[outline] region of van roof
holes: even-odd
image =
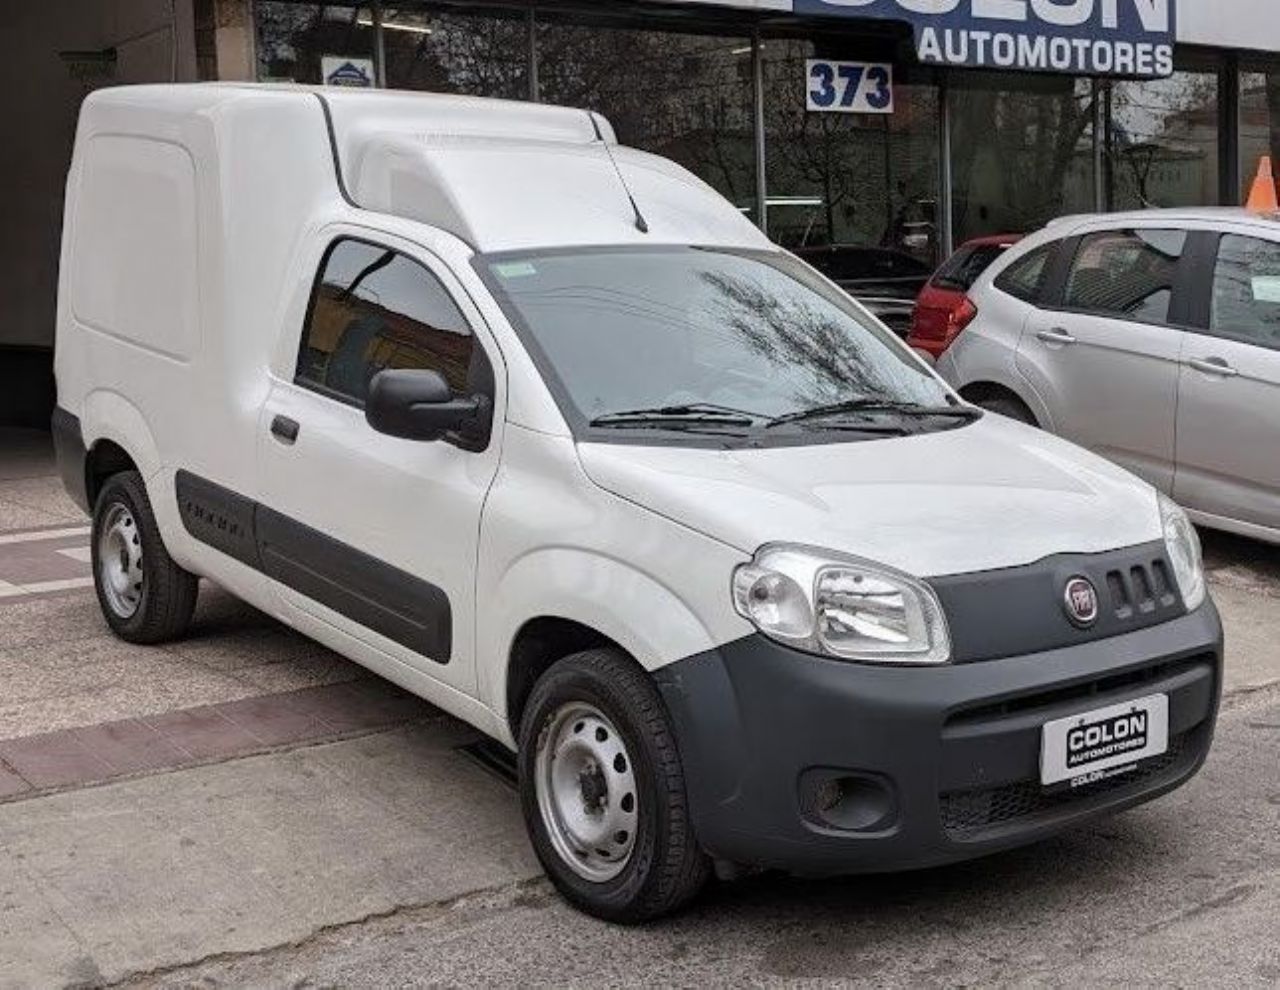
[[[333,154],[336,192],[359,209],[407,218],[450,232],[481,252],[611,244],[696,244],[765,247],[769,242],[743,214],[690,172],[665,159],[619,146],[610,122],[594,112],[548,105],[448,95],[279,84],[205,83],[108,88],[89,95],[82,116],[82,132],[118,127],[123,113],[132,132],[162,136],[183,130],[183,117],[217,118],[222,126],[239,115],[254,118],[257,126],[269,126],[272,113],[297,115],[300,102],[315,107],[314,126]],[[236,153],[234,140],[214,143],[220,160]],[[218,161],[219,174],[245,179],[231,161]],[[314,156],[317,145],[309,139],[297,154]],[[629,195],[633,198],[649,231],[641,231]]]

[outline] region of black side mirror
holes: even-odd
[[[431,370],[385,370],[376,374],[370,383],[365,409],[366,420],[373,429],[381,433],[399,438],[424,441],[437,441],[454,434],[460,446],[469,449],[483,449],[488,443],[492,405],[488,397],[481,395],[456,397],[441,374]]]

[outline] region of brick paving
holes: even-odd
[[[196,624],[187,640],[157,649],[134,648],[113,639],[98,616],[92,589],[89,523],[61,492],[46,438],[23,436],[8,446],[0,465],[0,613],[0,803],[121,778],[171,771],[263,752],[379,732],[439,716],[432,706],[300,637],[206,583]]]
[[[92,587],[88,526],[57,526],[0,533],[0,607],[7,603]]]
[[[47,790],[82,786],[136,774],[174,770],[280,748],[335,740],[394,728],[440,716],[438,709],[382,680],[367,680],[309,688],[0,741],[0,801],[33,796]]]

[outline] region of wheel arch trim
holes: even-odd
[[[520,633],[537,619],[557,619],[577,624],[616,644],[650,674],[683,658],[715,648],[720,641],[672,589],[628,563],[594,552],[568,547],[549,547],[527,554],[512,564],[484,597],[496,606],[482,624],[477,617],[481,700],[506,718],[508,705],[507,686]],[[617,601],[627,601],[626,617],[617,606]],[[638,616],[654,617],[650,623],[633,621]]]

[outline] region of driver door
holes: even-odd
[[[296,363],[290,374],[274,376],[259,424],[260,506],[257,519],[263,564],[284,604],[316,622],[335,627],[376,651],[474,696],[475,573],[481,508],[497,469],[503,401],[494,371],[497,349],[477,332],[481,319],[447,268],[420,247],[390,237],[373,239],[366,232],[333,235],[320,263],[304,323],[296,337]],[[440,372],[456,394],[488,393],[495,405],[494,432],[483,449],[467,450],[451,441],[421,442],[378,434],[366,423],[363,406],[370,380],[382,369],[428,369]]]

